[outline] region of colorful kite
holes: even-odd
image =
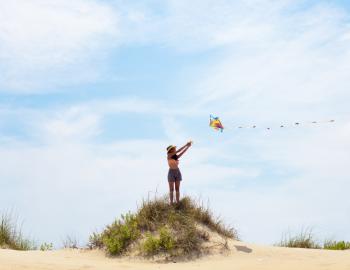
[[[209,126],[215,129],[216,130],[220,130],[222,133],[224,128],[219,118],[217,117],[213,117],[215,116],[210,115],[210,121]]]
[[[317,125],[327,123],[333,123],[336,121],[334,120],[324,120],[322,121],[307,121],[303,122],[285,123],[277,125],[274,127],[285,128],[293,127],[298,127],[302,125],[308,125],[306,124]],[[216,130],[220,130],[222,133],[224,128],[219,118],[212,115],[210,115],[210,122],[209,126],[215,129]],[[229,127],[229,130],[232,130],[232,128],[245,129],[257,129],[260,127],[256,125],[246,125],[244,126]],[[272,130],[272,127],[261,127],[267,130]]]

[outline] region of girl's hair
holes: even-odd
[[[170,152],[177,146],[170,145],[166,148],[168,154]]]

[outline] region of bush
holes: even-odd
[[[120,220],[115,221],[111,226],[108,226],[102,235],[102,241],[107,250],[110,255],[118,255],[125,251],[130,244],[134,241],[139,238],[140,234],[140,230],[138,229],[138,225],[136,216],[131,214],[125,214],[127,215],[122,215]]]
[[[36,249],[36,247],[33,241],[24,238],[22,234],[21,230],[16,223],[16,220],[9,214],[5,214],[0,217],[0,248],[7,248],[17,250],[31,250]]]
[[[324,249],[333,250],[345,250],[350,249],[350,242],[340,241],[336,242],[338,241],[326,240],[323,246]]]
[[[169,231],[166,227],[162,227],[159,231],[159,237],[155,237],[150,232],[146,233],[146,239],[143,244],[142,247],[142,251],[147,255],[154,255],[160,252],[167,252],[171,253],[173,249],[174,245],[174,241],[173,237]]]
[[[159,240],[160,248],[164,250],[165,251],[170,251],[173,249],[174,245],[174,241],[173,237],[169,231],[166,227],[164,227],[160,229],[160,235]]]
[[[142,251],[147,255],[154,255],[160,251],[160,240],[152,235],[152,234],[148,232],[146,235],[146,239],[143,244],[142,247]]]

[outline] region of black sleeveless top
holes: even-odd
[[[177,154],[173,154],[175,155],[171,156],[171,159],[178,160],[178,158],[179,158]]]

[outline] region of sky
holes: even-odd
[[[19,216],[25,233],[38,242],[53,242],[58,248],[67,235],[78,239],[84,245],[93,231],[101,229],[123,213],[135,210],[142,200],[168,193],[166,147],[170,144],[181,146],[189,140],[195,141],[193,146],[180,161],[183,178],[181,192],[209,204],[214,213],[226,223],[236,228],[242,240],[262,244],[278,243],[283,234],[297,232],[304,228],[312,228],[320,239],[328,238],[350,240],[349,166],[350,162],[350,6],[347,1],[275,0],[166,0],[133,1],[115,0],[16,0],[0,2],[0,213],[12,212]],[[209,114],[219,115],[226,129],[222,134],[208,128]],[[326,121],[332,119],[336,122],[316,125],[303,124],[310,121]],[[254,125],[258,129],[236,129],[239,125]],[[294,122],[303,123],[298,127],[292,126]],[[271,126],[270,132],[262,127]]]

